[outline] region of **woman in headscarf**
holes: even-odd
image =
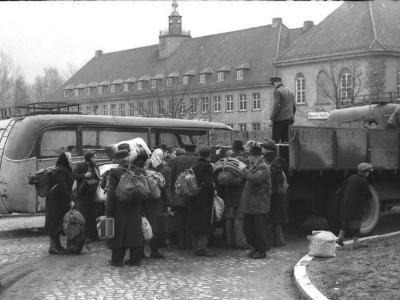
[[[98,217],[98,205],[95,201],[97,187],[100,181],[100,176],[96,164],[96,153],[93,151],[87,151],[84,156],[85,161],[77,164],[73,174],[77,184],[77,207],[84,217],[86,222],[88,237],[91,240],[97,240],[98,238],[96,222],[96,218]]]
[[[165,181],[165,186],[161,190],[161,194],[160,198],[156,199],[150,199],[145,202],[144,207],[145,214],[149,221],[153,231],[154,236],[150,243],[151,251],[151,258],[163,259],[164,255],[159,252],[160,245],[162,241],[162,235],[161,233],[165,232],[165,228],[159,228],[158,220],[162,215],[163,213],[167,213],[172,203],[171,196],[171,169],[164,160],[164,154],[162,149],[158,148],[153,151],[153,152],[151,157],[146,164],[145,169],[150,171],[154,171],[162,175]]]
[[[49,254],[65,254],[66,250],[61,246],[60,239],[60,235],[62,231],[62,224],[65,213],[69,210],[72,197],[71,196],[72,184],[73,184],[71,164],[71,153],[67,152],[62,152],[58,158],[55,169],[52,173],[51,180],[51,185],[52,187],[46,197],[45,226],[45,232],[49,235],[50,239]]]

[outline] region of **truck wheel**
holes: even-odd
[[[379,219],[380,210],[380,206],[378,194],[376,190],[373,186],[370,185],[369,187],[372,194],[372,197],[366,201],[364,205],[363,206],[363,214],[361,222],[361,227],[360,231],[361,235],[365,235],[368,234],[373,231]]]

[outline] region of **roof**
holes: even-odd
[[[400,3],[396,1],[389,1],[377,0],[375,1],[346,1],[320,23],[314,26],[310,29],[294,42],[278,57],[277,62],[289,61],[298,59],[315,58],[322,55],[326,55],[345,54],[349,52],[353,52],[371,50],[377,49],[382,50],[391,50],[400,51],[400,13]]]
[[[142,78],[151,74],[163,73],[165,77],[170,73],[175,72],[184,75],[190,73],[198,75],[200,70],[207,68],[217,70],[224,66],[239,66],[252,67],[242,82],[266,82],[266,78],[273,76],[273,67],[272,62],[276,55],[277,42],[279,29],[268,25],[253,28],[187,39],[168,57],[160,59],[158,53],[158,44],[144,47],[102,54],[98,57],[94,57],[66,82],[63,87],[71,84],[107,81],[112,81],[118,78],[127,78],[131,77]],[[228,84],[237,85],[237,81],[233,73],[225,78],[224,82]],[[216,73],[212,73],[216,80],[209,79],[208,84],[217,86]],[[190,87],[196,88],[204,85],[196,83]],[[63,98],[62,93],[58,93],[59,98]]]

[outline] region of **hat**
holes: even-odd
[[[130,145],[127,143],[123,143],[117,146],[118,150],[125,150],[129,152],[130,152]]]
[[[201,157],[206,157],[210,156],[211,152],[212,152],[211,147],[208,147],[204,146],[206,147],[202,147],[198,150],[200,151],[198,152]]]
[[[129,152],[125,150],[119,150],[117,151],[116,151],[114,155],[114,159],[119,160],[125,158],[129,156]]]
[[[243,146],[243,142],[240,140],[234,140],[232,145],[232,149],[234,150],[238,150],[239,151],[244,150]]]
[[[373,165],[369,163],[363,162],[361,163],[360,163],[357,167],[358,172],[365,173],[363,172],[372,171],[373,169]]]
[[[270,78],[271,85],[272,84],[275,82],[281,82],[282,80],[280,77],[274,76]]]
[[[249,148],[249,155],[257,156],[261,156],[262,154],[262,150],[259,144],[257,143],[253,145]]]
[[[272,151],[276,151],[277,149],[276,145],[274,141],[269,139],[265,139],[264,143],[261,144],[261,148],[262,147],[268,150]]]

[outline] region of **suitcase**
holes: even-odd
[[[112,218],[101,216],[103,217],[99,217],[97,223],[97,227],[99,239],[105,240],[106,239],[112,239],[114,236],[115,227],[114,222],[114,218]]]

